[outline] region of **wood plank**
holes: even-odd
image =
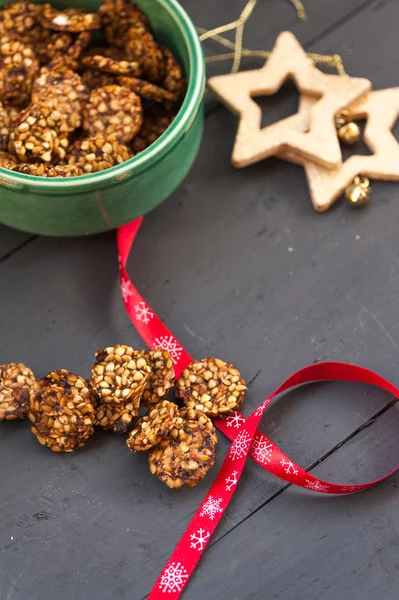
[[[35,238],[30,234],[29,234],[11,229],[5,226],[0,225],[0,261],[19,248],[24,246],[26,242],[27,243],[31,243],[29,242]]]
[[[332,3],[327,0],[309,0],[304,3],[308,18],[305,22],[299,21],[294,8],[289,0],[272,0],[265,2],[259,0],[252,14],[247,22],[244,38],[244,46],[254,49],[271,49],[275,39],[282,30],[293,31],[303,44],[308,44],[313,40],[323,37],[326,32],[340,25],[346,19],[359,13],[370,4],[370,0],[354,0],[349,3],[344,0],[338,0]],[[226,24],[237,19],[246,4],[246,0],[221,0],[216,3],[211,0],[203,0],[199,2],[192,0],[182,0],[181,4],[185,8],[196,25],[209,29]],[[210,41],[206,47],[215,50],[218,54],[223,48]],[[231,32],[227,36],[232,36]]]
[[[213,195],[209,186],[225,174],[221,157],[214,164],[210,142],[202,148],[200,162],[178,195],[147,219],[130,267],[144,294],[195,356],[218,355],[237,363],[248,380],[260,371],[252,386],[243,410],[248,413],[293,370],[322,356],[362,362],[397,381],[394,326],[388,336],[376,322],[394,324],[396,287],[388,285],[396,246],[394,225],[388,226],[389,204],[377,235],[368,220],[351,214],[346,223],[337,228],[337,215],[321,220],[303,205],[301,213],[286,201],[278,203],[263,197],[263,175],[253,179],[254,187],[239,183],[230,198]],[[71,456],[52,455],[38,445],[24,423],[2,425],[0,464],[8,487],[2,493],[3,519],[15,532],[15,544],[3,537],[3,588],[8,594],[15,581],[21,596],[32,600],[69,599],[72,593],[81,599],[119,597],[143,597],[214,477],[228,444],[221,440],[216,468],[197,488],[173,494],[149,474],[145,456],[132,457],[125,448],[123,439],[97,434],[84,451]],[[77,240],[38,240],[30,247],[15,254],[0,267],[2,281],[1,350],[2,360],[23,360],[39,374],[62,366],[86,375],[95,348],[118,342],[140,345],[119,300],[114,238],[113,234]],[[275,404],[264,427],[270,435],[305,466],[311,464],[384,406],[386,398],[377,394],[324,388]],[[230,529],[281,488],[281,483],[251,465],[245,474],[246,490],[228,514],[218,535]],[[208,140],[215,140],[223,119],[209,119]],[[268,178],[268,192],[277,194],[275,176]],[[378,253],[382,237],[386,237],[383,266]],[[375,287],[370,290],[367,273],[375,271]],[[283,191],[287,175],[281,171],[277,183]],[[200,175],[215,168],[214,175],[200,183]],[[354,238],[357,230],[368,243],[360,244]],[[349,250],[354,255],[351,266],[346,261]],[[367,299],[366,307],[375,317],[359,308]],[[288,244],[295,248],[295,253],[288,252]],[[22,576],[20,565],[28,565]],[[257,236],[266,226],[268,233]]]
[[[301,169],[273,160],[237,173],[228,164],[235,127],[234,118],[223,110],[207,119],[205,140],[193,171],[171,199],[147,218],[129,269],[144,295],[195,356],[217,355],[235,362],[252,383],[244,409],[247,414],[293,370],[321,357],[344,360],[371,366],[398,383],[397,262],[395,186],[389,200],[362,213],[350,212],[343,203],[325,216],[317,215],[311,210]],[[7,487],[2,492],[4,532],[1,537],[0,572],[0,597],[15,596],[31,600],[111,598],[142,598],[149,588],[215,475],[228,443],[221,440],[215,470],[196,489],[173,493],[149,475],[145,456],[131,457],[120,438],[98,433],[83,452],[70,456],[54,456],[37,444],[24,423],[2,425],[0,461]],[[110,234],[76,240],[38,240],[0,265],[2,309],[0,318],[2,360],[24,360],[39,374],[61,366],[87,374],[95,348],[118,342],[140,344],[124,312],[118,293],[114,235]],[[324,388],[291,397],[272,408],[264,430],[305,466],[322,456],[386,404],[386,397],[367,390]],[[219,536],[241,522],[282,487],[254,465],[248,468],[243,482],[246,492],[237,491],[237,502],[225,518]],[[382,11],[370,14],[365,35],[386,19]],[[364,58],[353,45],[357,66]],[[385,9],[392,20],[392,3]],[[226,561],[218,559],[219,574]],[[391,44],[398,43],[390,28]]]
[[[342,497],[330,497],[301,490],[292,486],[207,551],[189,586],[187,596],[193,599],[211,597],[237,599],[248,598],[273,598],[318,600],[351,599],[374,600],[379,597],[389,600],[398,598],[399,580],[398,555],[399,501],[397,490],[399,486],[399,476],[395,475],[386,482],[366,492]],[[320,477],[344,483],[360,482],[375,478],[397,465],[399,460],[399,450],[397,434],[399,425],[399,412],[397,404],[379,418],[373,425],[361,432],[312,471]],[[233,498],[233,502],[239,502],[239,498]]]

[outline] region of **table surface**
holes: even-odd
[[[368,366],[399,385],[399,242],[399,185],[373,182],[373,201],[366,211],[353,211],[342,199],[323,216],[312,211],[302,168],[272,158],[238,172],[229,165],[236,126],[236,119],[209,95],[206,102],[205,134],[199,156],[189,176],[168,201],[146,218],[128,269],[142,294],[194,356],[218,356],[237,364],[250,386],[243,412],[247,414],[293,371],[318,359],[340,360]],[[172,492],[149,473],[146,455],[130,455],[122,438],[99,431],[77,455],[56,455],[39,446],[24,421],[1,425],[0,450],[1,493],[0,600],[140,600],[145,597],[216,475],[229,444],[221,435],[215,468],[196,488]],[[399,598],[399,475],[362,494],[345,497],[327,497],[288,486],[249,461],[233,500],[186,591],[186,598],[311,600]],[[119,294],[114,233],[79,239],[44,239],[0,227],[1,361],[23,361],[39,375],[60,367],[87,375],[95,349],[118,342],[143,347],[125,312]],[[360,482],[379,476],[398,463],[399,411],[388,395],[363,386],[319,385],[289,395],[270,407],[262,429],[300,464],[318,476],[341,483]],[[244,43],[252,48],[271,49],[279,30],[293,30],[308,51],[341,53],[349,74],[371,78],[375,89],[398,85],[399,3],[395,0],[307,0],[308,21],[299,23],[288,0],[261,1],[247,27]],[[198,26],[213,27],[237,17],[243,5],[243,0],[185,0],[184,4]],[[289,87],[263,103],[266,123],[296,110],[297,96]],[[227,70],[226,63],[212,66],[212,74]],[[247,60],[245,68],[261,66],[258,59]],[[216,44],[208,43],[207,53],[220,52]]]

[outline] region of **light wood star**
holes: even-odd
[[[337,169],[331,171],[305,161],[302,163],[305,169],[311,198],[314,208],[318,211],[322,212],[328,209],[342,194],[347,186],[351,184],[356,176],[362,175],[379,180],[399,180],[399,144],[392,133],[392,129],[399,116],[399,87],[370,92],[367,97],[348,108],[351,119],[367,119],[364,134],[364,140],[366,144],[373,153],[372,155],[352,155]],[[304,98],[302,102],[302,109],[310,111],[314,100]],[[292,155],[283,156],[292,162],[302,162]]]
[[[327,75],[316,68],[291,32],[283,32],[278,37],[270,57],[261,69],[213,77],[208,82],[209,86],[226,106],[240,117],[239,125],[232,156],[233,166],[243,167],[284,151],[292,151],[307,160],[328,168],[338,167],[342,161],[340,148],[335,128],[334,119],[335,114],[359,98],[369,90],[372,84],[366,79]],[[318,100],[311,109],[310,120],[306,110],[299,110],[296,114],[281,120],[265,128],[261,128],[261,108],[252,98],[256,96],[271,95],[277,92],[286,80],[292,78],[301,95],[310,96]]]

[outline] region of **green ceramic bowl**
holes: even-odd
[[[146,150],[123,164],[99,173],[73,178],[45,178],[23,175],[0,168],[0,222],[21,230],[38,234],[56,236],[75,236],[95,233],[113,229],[152,210],[169,196],[187,174],[198,152],[203,126],[202,102],[204,90],[205,69],[201,45],[192,22],[176,0],[136,0],[150,20],[158,40],[173,51],[183,67],[188,81],[188,91],[175,121],[160,138]],[[102,0],[76,0],[65,2],[52,0],[52,5],[82,7],[95,11]]]

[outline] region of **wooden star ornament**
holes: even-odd
[[[230,110],[239,115],[240,119],[231,161],[235,167],[244,167],[276,154],[286,151],[293,152],[303,159],[331,169],[339,166],[342,162],[341,153],[334,122],[334,115],[366,93],[372,87],[367,79],[327,75],[316,68],[292,33],[284,32],[279,35],[269,58],[261,69],[214,77],[208,80],[209,87]],[[261,128],[262,110],[252,97],[275,94],[287,79],[292,79],[301,94],[317,100],[312,107],[309,115],[308,108],[298,110],[296,114],[278,121],[267,127]]]
[[[324,169],[316,165],[305,161],[303,165],[306,173],[311,198],[314,208],[318,211],[322,212],[328,209],[342,194],[347,186],[351,184],[356,176],[366,176],[372,179],[394,181],[399,180],[399,144],[392,133],[392,129],[399,116],[399,87],[370,92],[366,98],[349,107],[349,115],[351,119],[367,119],[364,134],[364,140],[366,144],[373,153],[372,155],[352,155],[338,169],[332,170]],[[311,111],[312,99],[303,99],[301,109]],[[293,162],[298,162],[295,156],[283,156]]]

